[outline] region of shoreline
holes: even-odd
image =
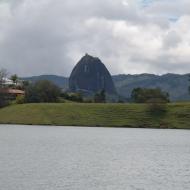
[[[74,128],[101,128],[112,129],[110,128],[119,129],[149,129],[166,130],[188,130],[189,132],[190,128],[162,128],[156,127],[158,128],[154,127],[136,127],[130,126],[132,127],[128,126],[129,127],[121,126],[79,126],[75,125],[71,126],[58,125],[42,124],[18,124],[10,123],[12,124],[6,123],[0,123],[0,127],[3,126],[20,126],[24,127],[24,126],[28,127],[32,126],[41,127],[57,127]]]

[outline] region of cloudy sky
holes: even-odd
[[[0,68],[5,68],[11,73],[16,73],[21,76],[26,76],[44,74],[56,74],[65,76],[69,76],[73,67],[77,62],[86,52],[101,59],[113,75],[114,74],[123,73],[127,74],[142,73],[149,73],[162,74],[170,72],[179,73],[186,73],[190,72],[190,0],[0,0]]]

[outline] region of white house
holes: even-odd
[[[14,85],[13,81],[7,78],[4,78],[3,80],[3,84],[6,85]]]

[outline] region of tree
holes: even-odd
[[[22,82],[22,89],[26,89],[30,84],[30,82],[25,80],[23,81]]]
[[[18,79],[18,76],[15,74],[11,76],[11,81],[12,79],[13,83],[17,85],[19,77]]]
[[[106,97],[105,90],[101,90],[100,92],[95,94],[94,98],[94,102],[97,103],[105,103],[106,101]]]
[[[5,103],[4,96],[0,91],[0,108],[4,106],[4,101]]]
[[[7,94],[3,93],[0,88],[0,108],[8,105]]]
[[[169,101],[169,94],[166,92],[165,92],[158,88],[154,89],[141,88],[137,88],[132,91],[131,98],[134,102],[139,103],[147,103],[147,107],[150,114],[155,116],[158,117],[158,116],[160,117],[167,113],[167,104]]]
[[[4,81],[8,74],[7,70],[5,69],[1,69],[0,72],[0,88],[4,86],[3,85],[5,81]]]
[[[133,89],[133,90],[131,94],[131,100],[132,98],[133,102],[140,103],[146,103],[150,101],[154,102],[153,101],[155,100],[157,103],[160,99],[161,102],[165,101],[163,102],[169,102],[169,94],[166,92],[165,92],[158,88],[154,89],[142,88],[137,88]]]
[[[58,87],[53,83],[47,80],[42,80],[40,81],[35,82],[37,83],[29,84],[26,88],[25,96],[26,102],[32,103],[47,102],[57,102],[58,99],[61,93],[61,91],[59,87]]]
[[[131,94],[131,98],[134,102],[138,103],[142,103],[145,102],[145,98],[143,94],[143,89],[141,88],[137,88],[133,89],[133,90]]]

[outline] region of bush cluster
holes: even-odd
[[[30,84],[26,87],[25,94],[25,101],[28,103],[32,103],[49,102],[57,102],[59,97],[60,97],[61,91],[59,87],[58,87],[53,83],[47,80],[40,80],[42,81],[38,81],[35,83]]]
[[[169,95],[168,93],[163,91],[159,88],[154,89],[142,88],[136,88],[132,91],[131,98],[133,101],[133,102],[137,103],[141,103],[154,102],[154,101],[158,102],[158,100],[163,102],[167,102],[171,101],[169,99]]]
[[[69,93],[63,92],[65,93],[61,93],[61,97],[67,100],[73,101],[76,102],[83,102],[83,100],[84,102],[83,97],[81,93]]]

